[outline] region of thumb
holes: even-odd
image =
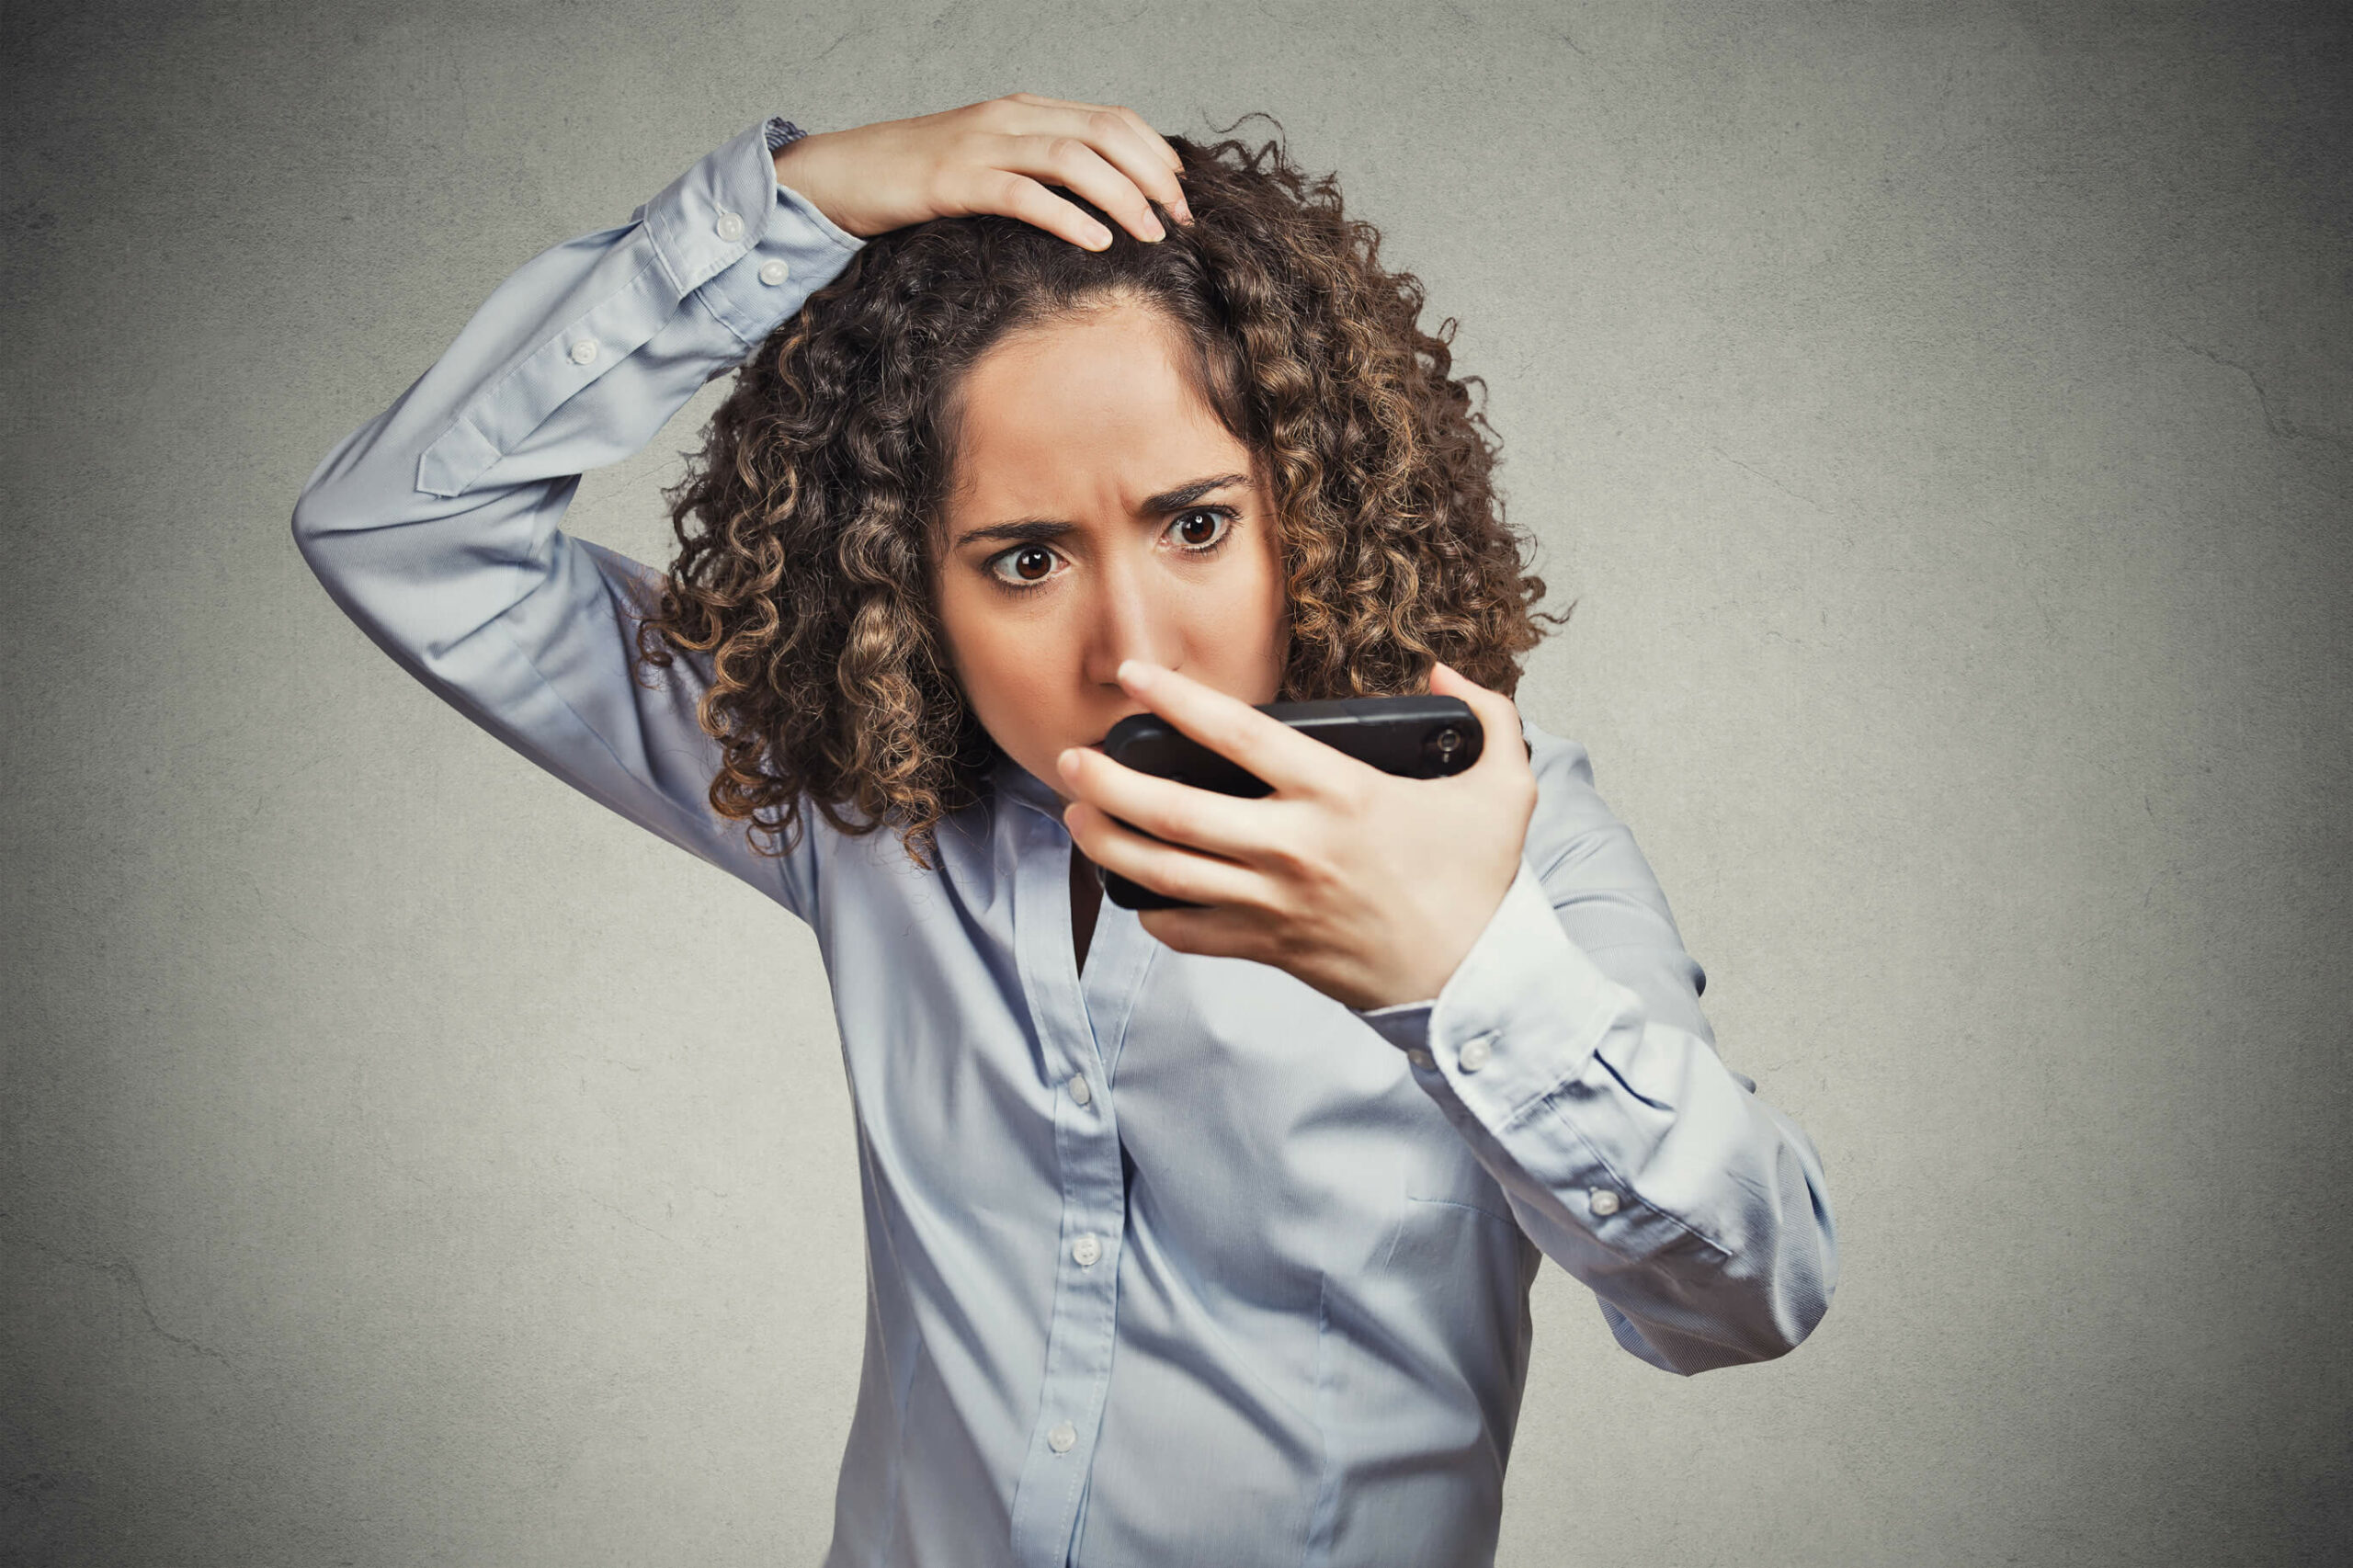
[[[1483,733],[1483,757],[1510,755],[1501,743],[1522,737],[1518,713],[1511,699],[1482,686],[1443,662],[1433,664],[1428,687],[1431,695],[1457,698],[1466,703],[1480,721]]]

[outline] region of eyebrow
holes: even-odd
[[[1046,542],[1075,531],[1074,523],[1043,518],[1025,518],[975,528],[958,535],[956,548],[979,540],[1002,540],[1011,542]],[[1213,492],[1229,486],[1249,483],[1246,474],[1225,473],[1195,480],[1146,498],[1140,509],[1144,516],[1159,516],[1176,512]]]

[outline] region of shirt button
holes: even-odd
[[[594,339],[585,338],[573,343],[569,352],[571,359],[576,364],[585,365],[596,359],[599,345]]]
[[[1417,1048],[1407,1051],[1407,1059],[1414,1067],[1419,1069],[1429,1069],[1433,1064],[1433,1058],[1427,1051]]]
[[[1619,1211],[1621,1202],[1620,1195],[1617,1191],[1604,1187],[1597,1187],[1591,1190],[1589,1197],[1589,1206],[1592,1213],[1600,1217],[1608,1217]]]
[[[1048,1434],[1048,1443],[1055,1453],[1063,1453],[1068,1451],[1075,1445],[1076,1434],[1074,1427],[1069,1422],[1063,1422],[1053,1427]]]
[[[741,216],[732,211],[722,211],[719,214],[714,230],[722,240],[732,243],[741,238],[745,231],[745,222]]]
[[[1092,1234],[1078,1237],[1073,1246],[1073,1255],[1076,1262],[1084,1267],[1092,1267],[1101,1257],[1101,1244],[1097,1237]]]
[[[783,284],[790,276],[790,269],[787,263],[779,259],[770,259],[763,264],[758,272],[759,280],[765,285],[775,286]]]
[[[1091,1088],[1086,1079],[1082,1075],[1074,1075],[1069,1082],[1069,1091],[1072,1097],[1078,1105],[1084,1106],[1090,1103],[1092,1096]]]
[[[1465,1073],[1475,1073],[1488,1063],[1492,1055],[1492,1047],[1485,1038],[1477,1038],[1461,1046],[1458,1058],[1460,1067]]]

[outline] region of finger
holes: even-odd
[[[1171,898],[1208,905],[1257,905],[1265,892],[1265,878],[1249,869],[1144,835],[1082,801],[1066,806],[1063,819],[1074,842],[1094,864]]]
[[[1149,775],[1128,767],[1093,747],[1074,747],[1062,754],[1057,767],[1074,797],[1148,835],[1233,860],[1254,861],[1277,830],[1268,821],[1269,802],[1246,801]]]
[[[1097,109],[1088,116],[1087,125],[1095,133],[1089,140],[1142,190],[1180,222],[1188,224],[1193,221],[1181,183],[1181,163],[1165,141],[1129,110]]]
[[[1173,147],[1138,112],[1123,106],[1106,106],[1073,100],[1065,100],[1026,93],[1010,95],[1015,101],[1041,107],[1117,114],[1127,121],[1140,138],[1175,173],[1181,174],[1181,159]]]
[[[1476,683],[1440,661],[1433,665],[1428,686],[1432,695],[1452,697],[1465,702],[1480,721],[1484,739],[1480,762],[1469,771],[1475,773],[1487,770],[1491,763],[1525,767],[1529,759],[1525,744],[1514,748],[1507,741],[1523,737],[1516,704],[1509,698]]]
[[[1161,137],[1131,110],[1054,100],[1040,100],[1038,115],[1030,121],[1006,128],[1028,134],[1071,137],[1086,144],[1124,175],[1140,194],[1160,203],[1182,222],[1192,222],[1178,176],[1182,162]]]
[[[1247,704],[1175,671],[1133,659],[1121,663],[1117,673],[1123,688],[1192,739],[1243,767],[1279,792],[1313,793],[1348,777],[1348,770],[1372,771],[1364,764],[1293,730]]]
[[[1128,172],[1117,166],[1084,137],[1074,134],[1029,134],[1017,136],[989,162],[1001,168],[1060,185],[1086,198],[1143,241],[1157,242],[1166,234],[1145,193]],[[1158,176],[1158,184],[1173,183],[1164,171]]]
[[[1113,241],[1112,233],[1073,203],[1057,196],[1038,181],[1007,169],[981,170],[972,187],[958,202],[967,211],[999,213],[1021,220],[1086,249],[1099,251],[1108,248]]]
[[[1197,909],[1154,909],[1139,913],[1139,924],[1152,936],[1174,950],[1200,956],[1259,959],[1266,949],[1265,938],[1256,926],[1231,910],[1211,907]]]

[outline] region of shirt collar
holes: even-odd
[[[1050,818],[1059,825],[1062,820],[1063,801],[1057,793],[1007,756],[1001,757],[991,777],[995,788],[1006,797],[1015,800]]]

